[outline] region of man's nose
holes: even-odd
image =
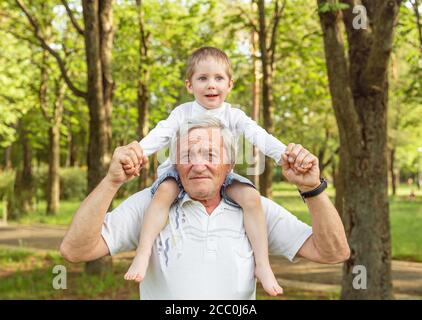
[[[192,169],[196,171],[197,172],[201,172],[207,169],[206,168],[207,161],[203,156],[199,155],[196,155],[191,158]]]

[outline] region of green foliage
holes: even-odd
[[[335,12],[341,10],[343,10],[349,8],[349,5],[344,3],[340,3],[337,1],[334,3],[330,3],[327,1],[328,2],[324,2],[319,5],[318,10],[320,13]]]
[[[60,171],[60,182],[61,186],[60,193],[60,198],[64,200],[75,199],[80,199],[78,200],[84,199],[86,195],[87,185],[86,172],[86,168],[74,167],[70,167],[68,168],[62,168]]]
[[[126,299],[139,300],[139,290],[136,285],[131,286],[127,281],[123,280],[123,273],[129,266],[129,261],[114,263],[114,270],[101,275],[88,276],[84,272],[82,263],[77,265],[68,263],[55,251],[50,251],[43,253],[17,249],[6,249],[0,248],[0,299]],[[55,290],[51,284],[55,275],[52,271],[55,265],[62,265],[66,267],[67,273],[67,290]]]
[[[65,200],[83,200],[86,195],[87,186],[86,169],[85,167],[70,167],[68,168],[60,168],[59,172],[60,180],[60,199]],[[37,187],[37,198],[41,199],[45,198],[46,191],[48,178],[48,166],[41,166],[35,171],[34,175],[35,179],[35,183]]]
[[[6,171],[0,171],[0,199],[2,199],[13,192],[13,188],[15,176],[15,172],[12,170],[8,170]]]

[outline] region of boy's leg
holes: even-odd
[[[270,295],[274,296],[283,292],[276,279],[269,263],[267,229],[265,218],[261,203],[260,195],[258,191],[249,185],[234,181],[226,190],[227,195],[242,207],[244,214],[244,224],[246,232],[254,252],[255,264],[255,275],[261,282],[265,291]]]
[[[130,280],[134,280],[138,282],[142,281],[145,275],[148,265],[153,244],[160,231],[165,227],[169,214],[170,207],[176,198],[180,190],[178,185],[174,179],[167,179],[159,185],[144,215],[144,220],[140,234],[139,243],[138,247],[136,251],[136,255],[129,269],[123,279]]]

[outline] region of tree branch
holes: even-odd
[[[360,75],[361,65],[366,65],[370,50],[369,44],[370,46],[371,31],[370,24],[372,17],[367,13],[367,29],[356,29],[353,25],[353,21],[356,16],[353,12],[353,8],[358,5],[362,5],[362,0],[341,0],[342,3],[349,5],[349,7],[342,12],[343,18],[348,40],[349,47],[348,51],[349,59],[349,68],[352,90],[354,93],[360,86]]]
[[[84,31],[82,27],[80,27],[71,10],[66,0],[61,0],[62,3],[65,8],[68,15],[70,19],[72,24],[75,28],[79,34],[83,36],[84,35]]]
[[[26,41],[31,44],[36,45],[38,46],[38,42],[36,41],[32,38],[24,36],[18,33],[11,29],[7,29],[6,32],[10,34],[17,39],[21,40]]]
[[[382,7],[377,11],[378,15],[374,17],[374,29],[372,38],[372,42],[367,64],[362,76],[361,80],[366,90],[373,91],[381,91],[387,75],[388,65],[389,60],[392,49],[392,42],[394,27],[399,10],[401,0],[390,0],[382,2]]]
[[[418,28],[419,42],[419,47],[421,55],[422,55],[422,24],[420,16],[419,9],[420,3],[419,5],[419,0],[414,0],[413,2],[411,1],[412,6],[414,10],[416,22],[417,30]]]
[[[324,49],[326,59],[327,71],[329,82],[329,86],[333,107],[339,126],[338,125],[341,139],[341,143],[344,143],[347,149],[352,153],[360,143],[361,133],[358,115],[354,105],[354,101],[349,82],[349,74],[342,33],[340,26],[342,20],[341,11],[332,11],[324,13],[319,12],[320,21],[323,33]],[[318,7],[326,0],[317,0]]]
[[[57,62],[64,79],[66,83],[69,87],[72,92],[77,96],[86,99],[87,97],[87,93],[80,90],[73,84],[68,75],[66,67],[64,62],[56,51],[49,46],[44,38],[41,33],[39,25],[35,18],[31,15],[26,7],[22,1],[23,0],[15,0],[18,5],[24,13],[32,27],[35,36],[39,41],[42,47],[46,50],[55,58]]]
[[[250,16],[242,7],[238,6],[237,5],[237,9],[241,11],[239,12],[243,15],[244,15],[248,22],[246,25],[247,26],[251,27],[254,31],[258,33],[258,28],[256,24],[252,18]]]
[[[40,74],[41,72],[40,80],[41,78],[38,92],[41,110],[43,115],[45,119],[49,122],[51,121],[51,117],[48,114],[47,108],[48,102],[48,76],[49,78],[47,62],[48,58],[48,53],[45,51],[43,51],[42,61],[40,67]]]
[[[270,57],[270,65],[272,69],[273,67],[274,61],[275,51],[277,36],[278,26],[283,12],[285,8],[286,2],[286,0],[284,0],[282,5],[279,9],[279,5],[278,0],[276,0],[275,3],[274,11],[273,26],[271,34],[269,51]]]

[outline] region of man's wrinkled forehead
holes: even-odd
[[[199,146],[204,148],[215,149],[217,151],[221,148],[222,144],[222,139],[221,130],[218,128],[196,128],[191,130],[185,135],[180,137],[179,141],[179,145],[182,150],[191,149],[196,146]]]

